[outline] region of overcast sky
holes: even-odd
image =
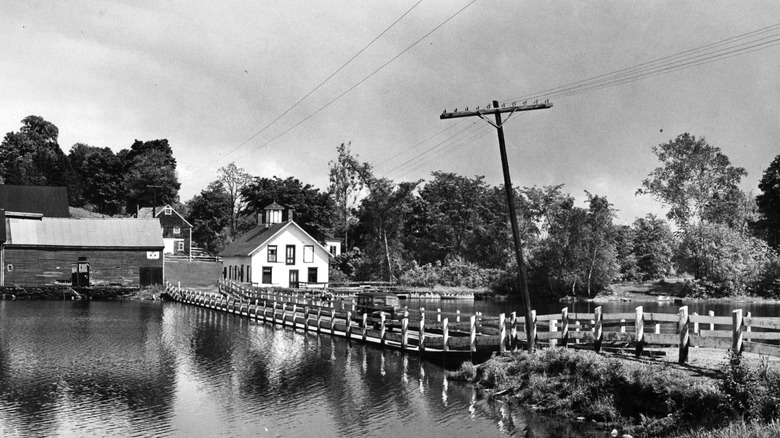
[[[328,183],[328,166],[341,142],[352,142],[352,151],[375,166],[376,174],[398,181],[429,178],[436,169],[468,176],[483,175],[492,186],[503,183],[495,130],[480,119],[439,120],[441,112],[531,96],[546,96],[542,91],[616,71],[772,26],[780,23],[780,2],[581,1],[451,0],[362,1],[29,1],[3,0],[0,10],[0,131],[18,131],[23,117],[37,114],[59,127],[59,142],[66,154],[76,142],[118,150],[130,147],[134,140],[169,139],[178,163],[182,202],[191,198],[217,177],[217,169],[233,161],[255,176],[293,176],[324,190]],[[618,210],[621,224],[650,212],[661,214],[666,210],[650,198],[633,194],[658,163],[650,148],[685,132],[704,137],[750,173],[742,187],[757,194],[760,176],[780,150],[780,46],[769,44],[701,65],[654,75],[621,85],[549,96],[553,109],[515,114],[505,126],[513,183],[518,186],[563,184],[584,208],[585,191],[606,196]],[[314,93],[274,123],[267,126],[351,59],[405,13],[400,21]],[[765,42],[780,38],[778,30],[764,35]],[[694,53],[673,59],[693,60]]]

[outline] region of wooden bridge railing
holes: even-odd
[[[524,318],[513,312],[509,315],[490,316],[424,309],[405,309],[399,320],[391,321],[383,317],[375,320],[357,313],[354,300],[328,297],[321,293],[296,293],[250,288],[227,284],[225,295],[188,291],[169,285],[169,293],[183,301],[236,313],[256,316],[259,312],[273,320],[300,324],[306,329],[337,331],[365,340],[368,336],[378,338],[382,344],[389,340],[407,348],[419,349],[470,350],[490,348],[499,352],[523,347],[526,338]],[[565,347],[591,348],[598,352],[606,345],[634,349],[636,355],[641,355],[646,347],[678,347],[680,364],[687,362],[690,347],[717,348],[740,353],[744,351],[780,357],[780,318],[754,317],[740,309],[733,311],[731,316],[716,316],[711,311],[706,315],[689,314],[687,306],[679,308],[677,313],[644,312],[640,305],[634,312],[604,313],[599,306],[591,313],[569,312],[566,307],[558,314],[537,315],[532,311],[532,336],[536,344]]]

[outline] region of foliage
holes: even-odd
[[[57,142],[59,131],[55,125],[38,116],[31,115],[21,120],[22,126],[18,133],[10,132],[6,134],[0,146],[0,175],[6,184],[39,186],[43,185],[67,187],[71,185],[71,172],[67,158]]]
[[[642,281],[660,279],[669,274],[672,269],[672,259],[675,247],[675,238],[667,222],[649,213],[645,218],[637,218],[633,224],[633,252],[640,278]]]
[[[189,213],[186,219],[193,225],[192,236],[193,240],[209,253],[215,254],[222,250],[230,240],[229,228],[231,220],[231,210],[233,205],[221,181],[217,180],[209,184],[207,188],[187,202]]]
[[[759,366],[753,365],[741,356],[733,353],[729,357],[728,363],[723,368],[724,377],[720,383],[720,389],[726,396],[726,407],[733,411],[733,415],[748,419],[756,419],[766,422],[780,419],[780,375],[775,371],[770,371],[765,357]]]
[[[699,221],[720,202],[733,199],[733,194],[742,177],[748,174],[743,168],[731,166],[728,157],[722,153],[719,148],[708,144],[703,137],[699,139],[685,132],[673,140],[652,148],[662,165],[656,168],[643,182],[637,194],[649,194],[669,207],[668,218],[673,220],[683,229],[690,225]]]
[[[72,194],[73,206],[94,206],[94,210],[103,214],[112,215],[120,213],[125,203],[124,169],[125,165],[121,158],[109,148],[101,148],[78,143],[71,148],[68,157],[75,174],[76,182],[74,186],[78,187]]]
[[[405,269],[399,279],[399,284],[407,286],[422,287],[433,287],[437,285],[455,287],[464,287],[474,289],[486,288],[495,282],[502,272],[496,269],[484,268],[457,258],[449,259],[443,266],[441,262],[420,266],[414,261]]]
[[[748,287],[760,278],[762,271],[773,255],[764,241],[734,230],[723,224],[711,224],[703,223],[689,228],[683,235],[677,257],[677,263],[682,271],[693,274],[695,278],[703,280],[702,285],[712,284],[716,288],[715,292],[720,295],[733,294],[743,294],[749,292]]]
[[[137,139],[127,152],[119,155],[125,160],[125,171],[124,184],[126,188],[126,203],[127,211],[135,211],[136,207],[152,206],[155,202],[160,205],[178,202],[178,191],[181,185],[176,174],[176,163],[172,149],[166,139],[142,142]]]
[[[770,245],[777,250],[780,250],[780,155],[777,155],[764,173],[758,186],[762,193],[755,198],[760,217],[757,226]]]
[[[355,211],[357,200],[364,186],[363,182],[356,170],[359,166],[357,156],[353,156],[350,151],[351,143],[347,144],[342,143],[337,149],[338,157],[336,161],[329,162],[329,176],[330,184],[328,192],[333,199],[336,209],[337,218],[335,227],[344,237],[344,250],[350,249],[348,236],[350,229],[356,222]]]
[[[294,221],[316,239],[321,240],[325,237],[331,235],[333,224],[333,202],[331,197],[309,184],[305,184],[296,178],[290,177],[283,179],[275,176],[271,178],[264,178],[256,177],[241,190],[241,195],[246,204],[244,216],[255,217],[263,212],[265,207],[275,202],[294,211]]]
[[[235,239],[237,231],[237,218],[246,204],[241,198],[241,190],[249,184],[253,177],[243,169],[237,166],[232,162],[226,166],[220,168],[218,172],[219,176],[218,181],[222,183],[223,190],[228,198],[230,209],[230,237]]]

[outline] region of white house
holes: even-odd
[[[252,230],[240,236],[220,253],[223,260],[223,276],[234,281],[269,287],[274,286],[296,288],[301,286],[312,287],[325,287],[328,282],[328,272],[331,256],[328,250],[292,220],[292,211],[288,215],[288,221],[282,221],[282,207],[274,203],[265,208],[263,222]]]

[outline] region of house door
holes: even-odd
[[[290,270],[289,273],[289,287],[292,288],[298,288],[299,286],[299,275],[298,277],[299,271],[297,270]]]

